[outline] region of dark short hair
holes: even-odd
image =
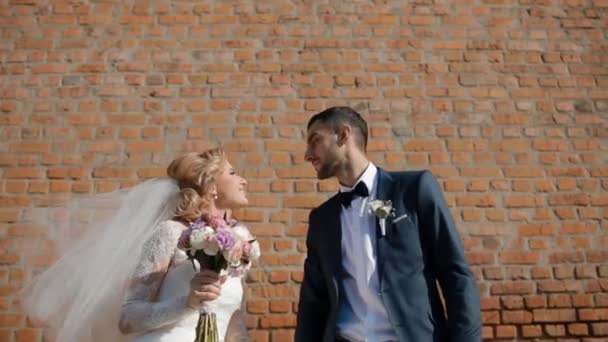
[[[334,107],[331,107],[312,116],[309,121],[307,127],[308,129],[317,121],[330,126],[336,133],[341,125],[347,124],[354,128],[353,129],[355,140],[358,146],[362,151],[366,151],[368,136],[368,130],[367,123],[360,114],[350,107],[342,106],[338,106]]]

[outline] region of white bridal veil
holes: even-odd
[[[29,282],[20,295],[25,313],[47,326],[57,342],[79,342],[124,341],[126,337],[120,334],[118,327],[121,306],[128,279],[137,264],[144,243],[154,234],[159,222],[172,217],[177,203],[179,190],[175,182],[169,179],[152,179],[131,188],[73,199],[59,207],[35,208],[25,214],[25,221],[45,225],[49,230],[49,236],[55,242],[59,256],[57,262]]]

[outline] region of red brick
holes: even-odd
[[[482,338],[485,340],[494,338],[494,334],[493,327],[491,326],[483,326],[482,329]]]
[[[570,335],[575,336],[588,336],[589,334],[589,327],[587,324],[581,323],[574,323],[572,324],[568,324],[567,326],[567,330]]]
[[[494,262],[495,258],[492,254],[486,253],[475,253],[471,252],[466,255],[468,262],[472,264],[473,265],[488,264],[492,264]]]
[[[590,325],[594,336],[608,336],[608,323],[594,323]]]
[[[43,174],[43,170],[34,168],[5,168],[3,174],[4,177],[8,179],[37,179],[42,178]]]
[[[268,312],[269,308],[268,303],[269,305],[268,301],[262,301],[250,300],[248,301],[247,302],[247,312],[251,314],[263,314]]]
[[[277,329],[279,330],[274,330],[271,335],[271,341],[290,341],[294,340],[294,332],[295,331],[291,330]]]
[[[276,271],[270,272],[269,276],[268,277],[268,281],[273,284],[276,283],[286,283],[289,279],[289,272],[284,270],[279,270],[281,271]],[[277,312],[277,304],[273,305],[273,303],[271,303],[271,312]]]
[[[496,327],[496,334],[495,334],[497,338],[513,338],[517,337],[517,327],[512,325],[501,325]]]
[[[192,15],[163,15],[159,16],[159,23],[162,24],[194,24],[196,20],[196,16]]]
[[[549,295],[548,300],[549,298],[548,307],[551,308],[567,308],[572,307],[572,304],[570,296],[566,294],[551,294],[553,295]]]
[[[500,312],[498,311],[482,311],[482,321],[485,325],[496,324],[500,323]]]
[[[550,324],[543,326],[545,327],[545,331],[548,336],[554,337],[565,336],[566,334],[566,329],[564,325],[558,324]]]
[[[165,147],[165,143],[162,141],[138,141],[127,144],[127,150],[132,153],[151,152],[159,152]]]
[[[523,325],[522,328],[522,337],[527,338],[541,337],[543,334],[541,325]]]
[[[542,323],[551,322],[572,322],[576,321],[576,311],[573,309],[537,309],[533,310],[534,322],[544,322]]]
[[[533,252],[504,252],[500,254],[499,260],[502,264],[506,265],[513,264],[535,264],[539,262],[540,258],[539,253]]]
[[[435,140],[408,140],[403,146],[404,151],[432,151],[443,150],[441,141]]]
[[[506,198],[504,202],[505,207],[510,208],[527,208],[540,207],[543,203],[543,199],[537,196],[538,197],[527,195],[514,195]]]
[[[496,204],[496,197],[491,195],[469,195],[465,196],[456,196],[456,202],[458,206],[469,206],[484,207],[482,208],[489,207],[494,207]]]
[[[4,190],[8,193],[24,193],[26,190],[28,185],[26,181],[6,181]]]
[[[519,235],[524,236],[547,235],[552,235],[556,232],[556,228],[553,224],[547,223],[533,223],[529,224],[525,224],[518,227],[518,231]]]
[[[23,320],[23,315],[15,314],[4,313],[0,313],[0,327],[17,327]]]
[[[573,306],[578,308],[585,307],[592,307],[593,305],[593,295],[582,294],[580,295],[572,295],[572,300]]]
[[[483,177],[483,178],[492,177],[499,177],[500,173],[500,169],[491,167],[475,167],[469,168],[465,167],[461,169],[461,175],[468,178]]]
[[[15,337],[15,342],[31,342],[38,341],[39,337],[41,336],[40,331],[33,329],[21,329],[16,332]]]
[[[502,323],[511,324],[520,324],[528,323],[528,324],[532,322],[532,313],[528,311],[519,310],[515,311],[506,310],[508,311],[502,311]]]
[[[525,307],[528,309],[544,308],[547,304],[545,296],[537,295],[532,295],[530,296],[526,296],[524,297]]]
[[[533,292],[534,287],[532,282],[517,281],[515,282],[496,283],[491,286],[491,293],[497,295],[518,295],[529,294]]]
[[[578,318],[583,321],[604,321],[608,320],[608,309],[580,309],[578,312]]]
[[[563,263],[582,262],[584,259],[584,253],[580,251],[576,252],[556,252],[549,254],[549,260],[552,264],[559,263]]]

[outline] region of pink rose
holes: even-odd
[[[250,254],[252,247],[250,243],[249,242],[245,242],[243,246],[243,255],[248,256]]]
[[[243,244],[242,242],[237,240],[231,248],[224,250],[223,255],[227,262],[232,265],[239,265],[242,257],[243,255]]]
[[[213,216],[209,215],[206,220],[208,225],[215,229],[221,228],[226,226],[226,222],[221,217],[217,216]]]

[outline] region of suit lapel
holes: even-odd
[[[376,199],[385,201],[388,200],[392,200],[394,184],[393,180],[390,174],[378,167],[378,181],[377,186]],[[379,282],[382,283],[383,275],[383,261],[382,254],[383,248],[386,244],[386,239],[391,230],[390,219],[387,219],[386,228],[386,235],[384,238],[381,234],[380,223],[378,218],[375,218],[376,226],[376,245],[377,263]]]
[[[327,217],[328,219],[326,228],[328,241],[323,243],[327,246],[327,260],[331,274],[331,281],[334,285],[334,289],[333,293],[337,299],[339,289],[338,288],[339,285],[338,280],[340,277],[342,270],[342,230],[340,217],[341,205],[337,197],[335,197],[330,200],[330,205],[328,209]]]

